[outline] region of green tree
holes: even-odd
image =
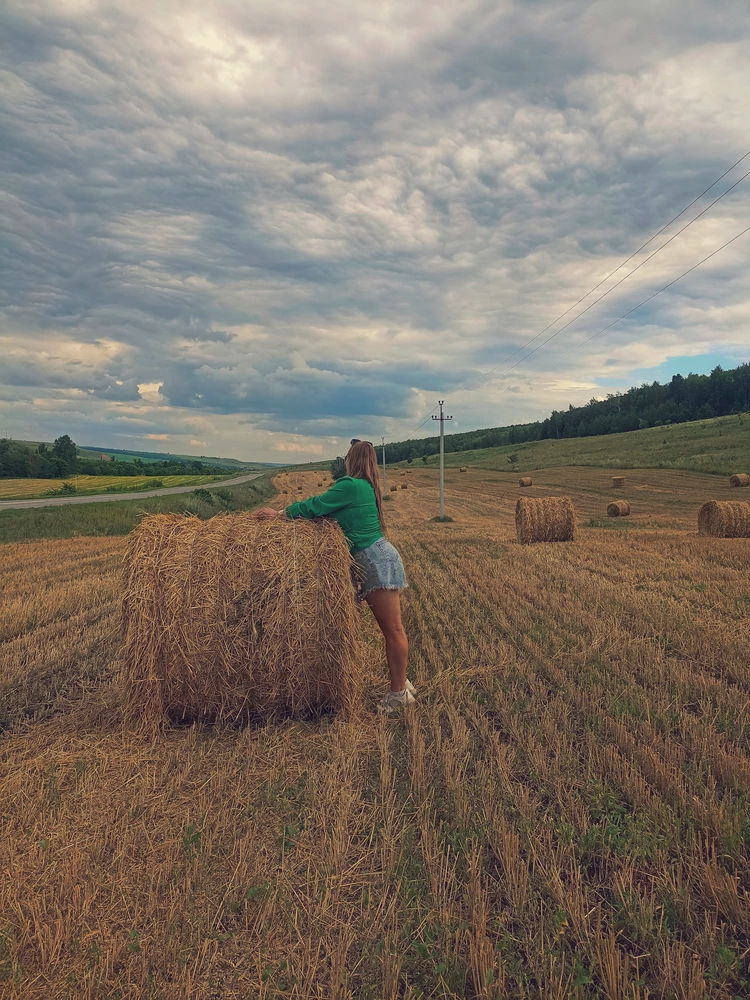
[[[66,473],[75,471],[77,453],[77,449],[75,444],[69,436],[65,434],[55,440],[52,450],[53,457],[59,460]]]

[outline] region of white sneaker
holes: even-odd
[[[412,696],[416,696],[417,692],[416,689],[407,677],[406,682],[406,689]]]
[[[381,713],[390,714],[399,709],[416,703],[416,699],[412,694],[407,687],[401,692],[388,691],[379,704],[377,709]]]

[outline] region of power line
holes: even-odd
[[[504,372],[500,373],[497,377],[508,374],[556,337],[563,332],[626,280],[705,214],[719,201],[727,195],[747,177],[750,176],[750,170],[729,188],[655,250],[609,289],[567,323]],[[495,371],[505,363],[502,363],[486,373],[483,378]],[[481,387],[484,388],[496,379],[492,379]],[[476,386],[474,389],[464,391],[476,391]]]
[[[695,198],[607,275],[537,334],[480,377],[457,391],[456,395],[474,390],[489,375],[496,371],[540,337],[567,315],[615,274],[695,204],[740,163],[750,155],[749,149]],[[554,334],[553,337],[560,333],[617,287],[670,242],[724,197],[748,176],[749,171],[690,222],[601,296]],[[438,407],[434,407],[407,433],[413,433],[426,423]],[[552,339],[552,336],[521,360],[525,360]],[[490,385],[494,379],[484,385]],[[509,371],[518,366],[514,365]]]
[[[526,378],[521,380],[521,384],[527,383],[538,374],[547,370],[561,360],[583,347],[602,334],[616,325],[690,273],[698,268],[721,251],[750,231],[750,225],[698,262],[658,289],[636,305],[577,345],[571,348],[546,365],[532,373]],[[502,373],[486,385],[491,384],[506,373]],[[510,391],[506,387],[503,392]]]
[[[696,197],[691,202],[632,253],[605,277],[536,335],[501,362],[459,392],[469,391],[488,375],[495,371],[545,333],[581,303],[635,257],[699,200],[750,154],[750,149]],[[736,182],[689,223],[675,234],[658,249],[625,276],[603,295],[592,303],[558,332],[563,330],[613,290],[687,228],[740,183],[750,172],[748,172]]]

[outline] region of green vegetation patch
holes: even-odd
[[[272,473],[268,473],[251,482],[210,492],[216,499],[211,504],[195,494],[209,492],[200,489],[189,493],[134,500],[128,500],[38,508],[0,511],[0,542],[15,542],[41,538],[68,538],[78,536],[127,535],[146,513],[190,513],[205,519],[222,510],[249,510],[262,504],[276,492],[271,482]]]

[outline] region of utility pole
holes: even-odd
[[[432,415],[432,419],[440,421],[440,509],[439,516],[440,520],[444,520],[444,425],[445,421],[453,420],[452,416],[443,416],[443,408],[444,400],[439,401],[440,412],[439,416]]]
[[[386,470],[386,461],[385,444],[385,440],[383,435],[381,435],[382,455],[383,481],[383,491],[384,495],[387,491]]]

